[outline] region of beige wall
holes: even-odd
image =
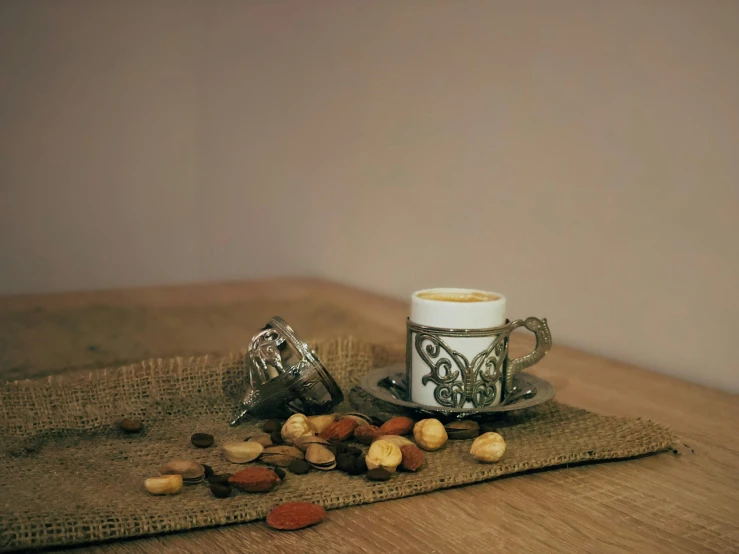
[[[739,392],[739,371],[736,359],[739,265],[739,2],[658,0],[422,1],[226,2],[150,1],[4,1],[0,7],[0,294],[301,274],[324,276],[402,297],[417,288],[439,285],[482,287],[506,292],[512,316],[549,316],[556,341]]]

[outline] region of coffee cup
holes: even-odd
[[[506,398],[515,393],[515,374],[538,362],[551,347],[551,336],[546,319],[531,317],[524,320],[509,321],[506,317],[506,297],[499,293],[471,289],[449,288],[436,288],[414,292],[411,298],[411,313],[407,323],[406,366],[409,399],[415,403],[427,406],[440,406],[450,408],[478,408],[498,405],[505,402]],[[511,332],[521,326],[531,331],[536,335],[536,345],[533,351],[519,358],[508,358],[508,345]]]

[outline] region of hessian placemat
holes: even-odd
[[[177,495],[156,497],[144,492],[143,479],[156,475],[158,466],[174,458],[186,458],[209,464],[218,473],[232,473],[241,468],[225,461],[217,445],[229,440],[240,440],[260,429],[257,421],[230,428],[227,422],[236,406],[224,392],[245,372],[243,352],[220,357],[178,358],[146,361],[124,367],[72,373],[45,379],[0,383],[0,464],[6,477],[0,481],[0,550],[73,544],[139,536],[263,519],[272,508],[286,501],[311,501],[330,509],[397,498],[543,468],[589,461],[622,459],[669,449],[673,438],[666,428],[645,420],[603,416],[552,401],[535,408],[500,416],[492,422],[508,443],[505,457],[496,464],[479,464],[469,455],[470,441],[449,441],[442,450],[426,454],[425,466],[416,473],[396,473],[388,482],[371,482],[361,476],[350,476],[338,471],[313,471],[306,475],[288,475],[284,482],[267,494],[237,493],[226,499],[214,498],[205,484],[186,486]],[[350,337],[314,343],[315,350],[348,397],[365,371],[403,360],[404,347],[363,343]],[[145,421],[145,431],[136,435],[124,435],[115,424],[124,416]],[[189,439],[194,431],[214,434],[216,445],[206,450],[194,448]],[[351,409],[348,399],[340,409]]]

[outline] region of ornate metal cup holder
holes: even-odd
[[[375,399],[405,409],[414,411],[435,417],[456,418],[460,419],[477,416],[525,409],[539,405],[553,398],[555,393],[553,386],[544,379],[525,372],[519,373],[513,378],[513,392],[503,404],[492,406],[468,408],[461,408],[423,405],[411,401],[406,397],[407,391],[405,387],[406,371],[405,364],[401,363],[376,369],[369,372],[362,378],[359,385],[361,389]]]
[[[231,425],[236,425],[247,416],[282,415],[292,412],[297,412],[311,415],[329,412],[343,400],[343,393],[315,354],[308,345],[298,338],[294,330],[280,317],[273,317],[267,326],[253,337],[249,346],[246,363],[248,371],[246,376],[245,393],[241,401],[238,415],[232,420]]]

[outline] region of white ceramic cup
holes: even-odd
[[[411,299],[410,321],[418,325],[443,329],[487,329],[501,326],[506,323],[506,298],[500,293],[468,289],[450,288],[436,288],[414,292]],[[418,351],[409,343],[413,340],[410,335],[407,354],[410,358],[410,370],[411,400],[416,403],[431,406],[439,405],[434,395],[436,385],[432,382],[423,383],[423,378],[431,372],[428,363],[424,361]],[[452,336],[444,338],[444,343],[452,350],[461,354],[468,360],[472,360],[475,356],[489,348],[496,337]],[[496,385],[495,399],[490,405],[498,405],[503,397],[500,387],[504,387],[503,378]],[[471,402],[466,402],[462,407],[472,407]],[[452,364],[450,371],[458,369]]]

